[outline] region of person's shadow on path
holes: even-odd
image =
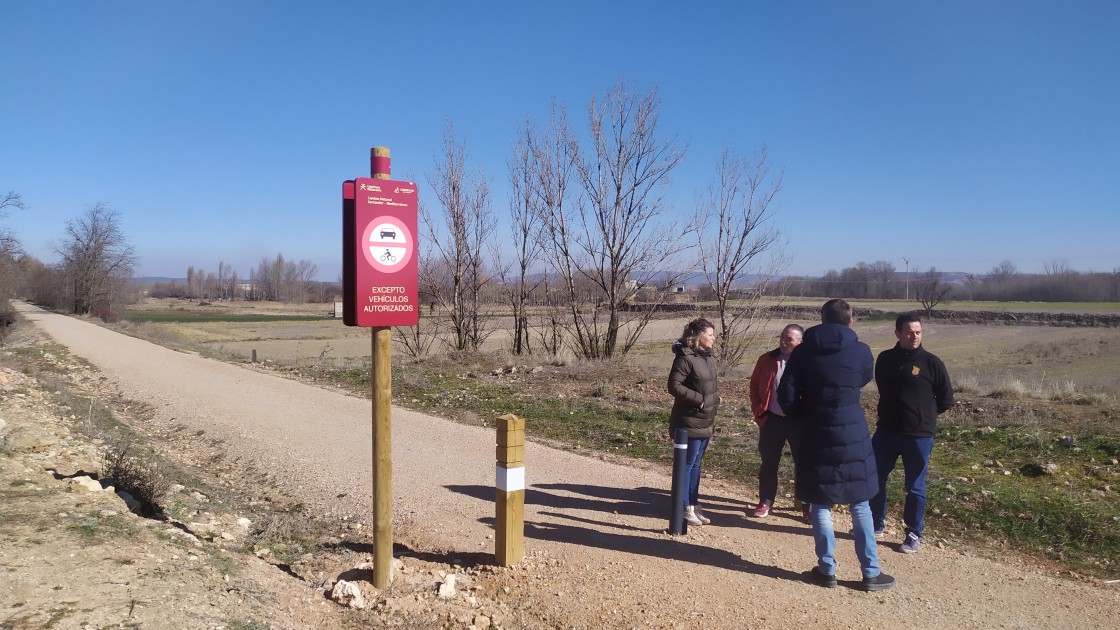
[[[667,491],[645,487],[633,489],[569,484],[538,484],[526,490],[525,504],[557,509],[562,511],[540,511],[539,515],[568,521],[572,524],[525,522],[525,537],[530,538],[598,548],[752,573],[777,579],[804,581],[803,574],[779,567],[754,563],[728,551],[692,543],[683,537],[665,538],[647,536],[666,532],[671,497]],[[646,528],[603,520],[594,520],[568,514],[564,510],[582,510],[665,520],[665,527]],[[490,502],[496,500],[494,487],[453,485],[446,487],[455,492]],[[634,533],[620,533],[579,526],[573,523],[582,523]],[[584,495],[577,497],[542,491],[546,488]],[[743,504],[735,499],[722,499],[721,504]],[[493,526],[495,518],[483,518],[479,521]],[[714,510],[719,504],[709,502]],[[634,535],[640,532],[648,535]]]

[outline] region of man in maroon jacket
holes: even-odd
[[[760,356],[757,361],[749,383],[749,393],[754,420],[759,426],[759,451],[761,460],[758,479],[759,493],[759,503],[751,513],[754,517],[763,518],[768,516],[776,496],[778,484],[778,469],[784,445],[788,442],[793,453],[796,448],[796,426],[793,418],[787,418],[776,398],[776,391],[790,354],[802,341],[803,329],[800,325],[790,324],[783,329],[779,338],[779,347]]]

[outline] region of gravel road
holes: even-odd
[[[815,563],[808,527],[787,510],[761,521],[743,516],[755,488],[708,479],[701,485],[702,501],[714,523],[678,538],[665,535],[668,477],[666,467],[639,464],[623,466],[530,443],[527,447],[526,546],[530,570],[503,574],[513,606],[536,612],[531,627],[698,627],[1031,628],[1116,627],[1119,587],[1063,577],[1013,561],[993,561],[950,546],[926,545],[918,555],[894,553],[894,541],[879,546],[883,570],[899,579],[896,589],[874,594],[857,591],[859,569],[843,517],[837,519],[841,588],[826,590],[803,583],[801,574]],[[238,366],[164,348],[79,320],[16,302],[16,308],[59,343],[95,365],[128,398],[150,404],[159,415],[222,439],[231,452],[276,476],[287,490],[324,513],[369,521],[371,498],[371,402]],[[412,544],[435,554],[493,552],[494,432],[393,407],[394,527],[407,531]]]

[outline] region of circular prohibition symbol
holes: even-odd
[[[374,270],[387,273],[397,272],[406,265],[414,253],[415,243],[410,232],[401,220],[391,216],[382,216],[372,220],[364,230],[362,241],[365,259]]]

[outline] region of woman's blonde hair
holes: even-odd
[[[705,318],[698,318],[689,322],[685,327],[679,340],[682,345],[694,350],[697,349],[697,341],[699,336],[706,330],[710,328],[714,330],[714,326],[710,321]]]

